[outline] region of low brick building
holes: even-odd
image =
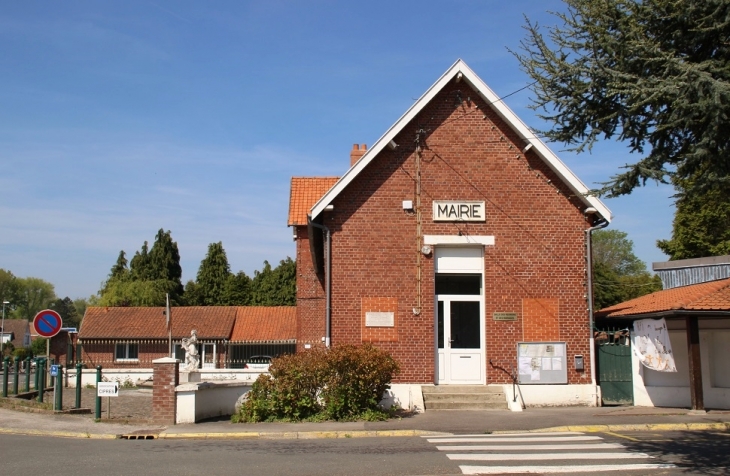
[[[608,223],[612,214],[598,199],[587,194],[587,188],[463,61],[459,60],[370,148],[354,145],[349,169],[340,177],[293,177],[288,224],[295,230],[297,269],[297,350],[303,351],[314,346],[371,343],[392,353],[401,365],[398,391],[412,392],[422,384],[511,384],[513,375],[523,383],[522,394],[526,404],[594,404],[596,389],[591,377],[591,339],[586,252],[590,228]]]

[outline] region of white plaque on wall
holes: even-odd
[[[486,222],[485,201],[443,201],[437,200],[433,202],[433,221],[454,221],[477,222]]]
[[[365,318],[366,322],[365,323],[366,327],[394,327],[394,312],[366,312]]]

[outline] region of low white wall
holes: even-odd
[[[632,352],[632,360],[634,404],[638,406],[674,407],[686,408],[691,407],[691,399],[689,383],[689,373],[688,352],[685,325],[684,321],[667,321],[671,345],[677,369],[677,373],[660,372],[649,369],[643,366]],[[730,409],[730,320],[700,320],[700,353],[704,406],[710,409]]]
[[[235,404],[241,396],[250,390],[251,386],[245,382],[215,382],[187,383],[176,387],[177,408],[176,413],[176,423],[194,423],[209,418],[231,415],[235,412]]]
[[[241,382],[252,384],[264,372],[252,370],[240,369],[200,369],[201,380],[214,382],[225,381]],[[120,369],[106,368],[102,370],[102,381],[107,382],[117,381],[122,385],[133,386],[139,385],[145,382],[152,383],[152,369]],[[82,387],[91,386],[96,386],[96,369],[82,369]],[[64,379],[67,375],[68,388],[76,388],[76,368],[64,369]]]
[[[513,384],[504,384],[504,392],[507,398],[510,410],[518,411],[523,407],[570,406],[596,406],[597,399],[595,386],[589,384],[575,385],[577,384],[565,385],[519,385],[516,387],[517,397],[517,401],[514,402]]]
[[[383,398],[379,404],[385,409],[389,409],[395,405],[400,408],[413,411],[420,413],[425,411],[424,401],[420,384],[391,384],[391,388],[384,393]]]

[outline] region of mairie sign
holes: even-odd
[[[475,222],[486,222],[485,201],[442,201],[438,200],[433,202],[433,221],[452,221]]]
[[[44,310],[37,313],[33,321],[33,327],[37,334],[45,338],[49,338],[55,336],[61,330],[62,324],[62,318],[56,311],[50,310]]]

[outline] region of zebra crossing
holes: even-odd
[[[588,473],[604,471],[644,471],[675,468],[675,465],[652,462],[653,457],[648,454],[628,451],[622,444],[606,442],[602,437],[578,432],[547,432],[540,433],[487,434],[483,435],[461,435],[438,437],[426,437],[428,442],[436,444],[437,450],[445,452],[449,459],[457,462],[463,474],[471,475],[484,474],[519,474]]]

